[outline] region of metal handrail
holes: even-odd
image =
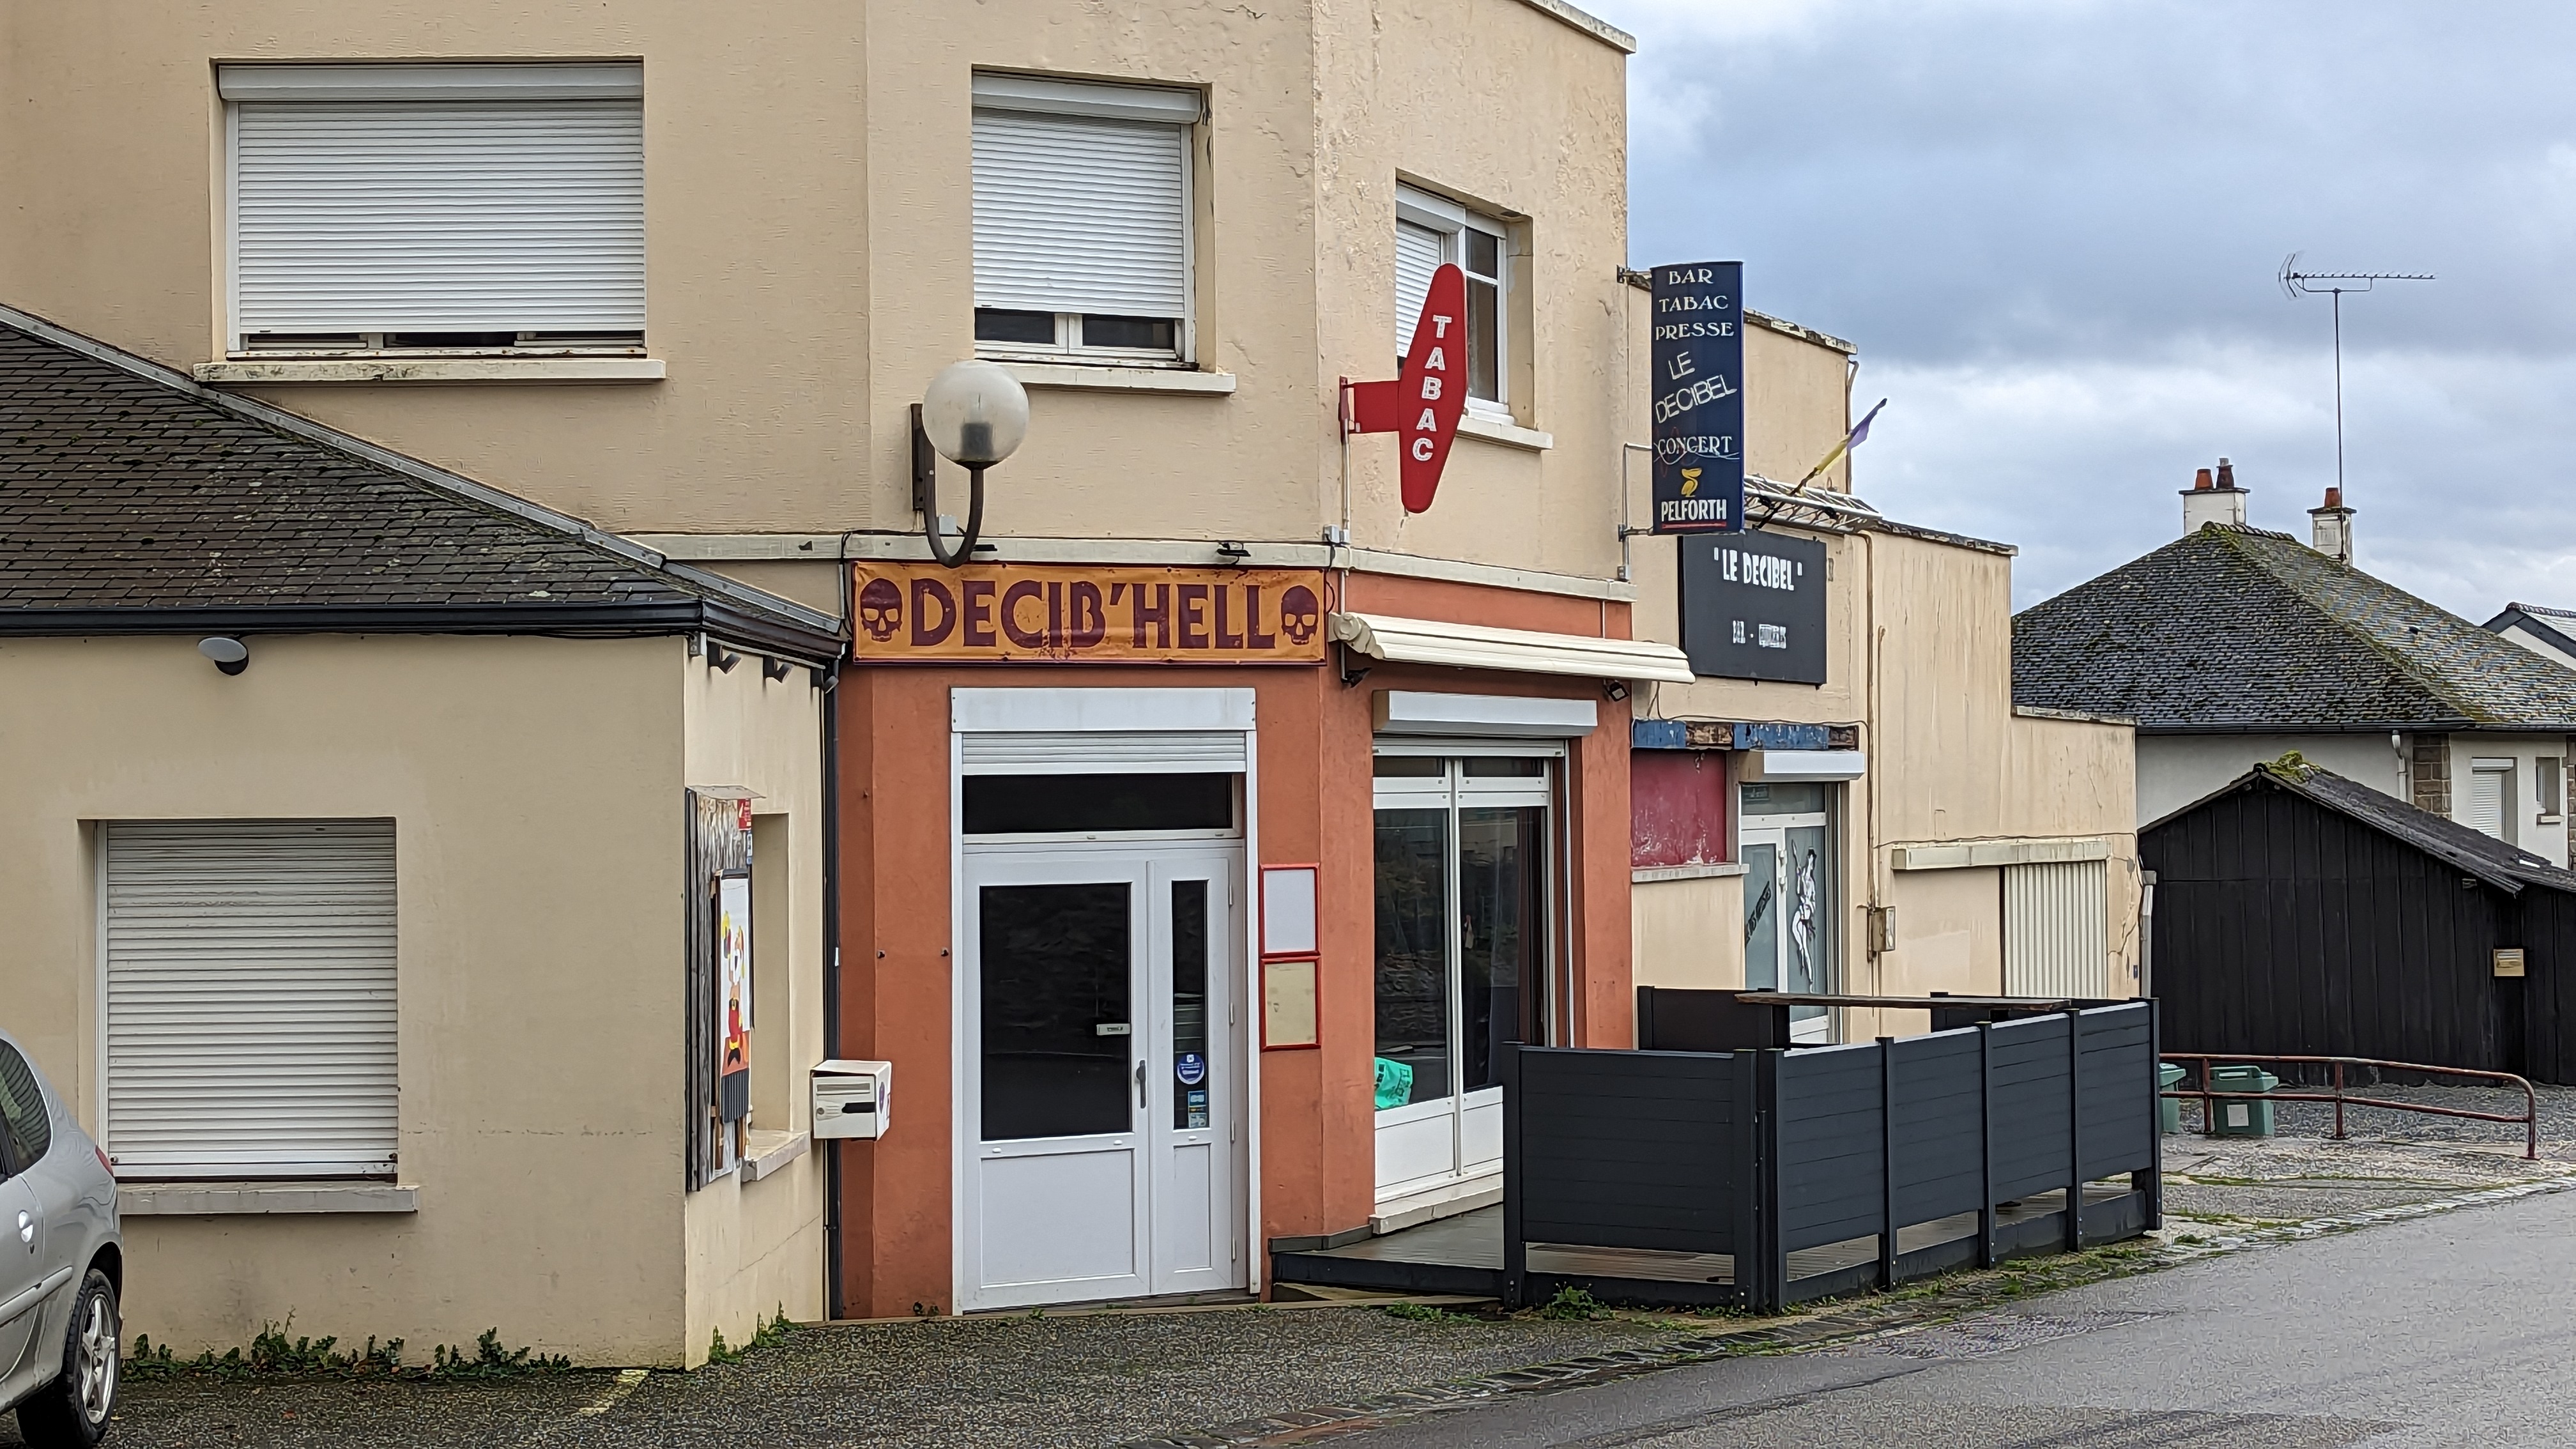
[[[2526,1160],[2537,1159],[2537,1094],[2530,1081],[2515,1074],[2358,1057],[2200,1053],[2163,1053],[2165,1063],[2199,1063],[2199,1087],[2159,1091],[2161,1097],[2201,1101],[2205,1135],[2216,1135],[2215,1100],[2220,1099],[2333,1102],[2335,1109],[2334,1140],[2346,1140],[2344,1109],[2347,1104],[2526,1126]],[[2526,1096],[2526,1111],[2519,1116],[2474,1111],[2391,1099],[2345,1095],[2345,1067],[2360,1066],[2445,1076],[2478,1078],[2519,1087]],[[2333,1093],[2253,1092],[2213,1091],[2209,1085],[2210,1067],[2221,1061],[2230,1065],[2276,1063],[2329,1064],[2333,1065]]]

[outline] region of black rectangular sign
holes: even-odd
[[[1820,684],[1826,681],[1826,549],[1823,543],[1763,531],[1723,537],[1678,539],[1683,646],[1694,674],[1702,676]]]
[[[1741,262],[1717,262],[1655,267],[1652,272],[1651,389],[1653,464],[1651,531],[1658,534],[1741,531],[1744,514]]]

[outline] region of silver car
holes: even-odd
[[[61,1097],[47,1086],[12,1039],[0,1032],[0,1410],[15,1408],[24,1442],[39,1449],[96,1445],[108,1430],[120,1378],[122,1250],[114,1179],[107,1158],[77,1125]]]

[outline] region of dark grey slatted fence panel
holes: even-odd
[[[1780,1229],[1784,1251],[1792,1251],[1877,1233],[1883,1210],[1883,1131],[1880,1094],[1880,1055],[1875,1044],[1789,1052],[1780,1060],[1777,1175]]]
[[[1897,1219],[1900,1227],[1978,1208],[1982,1185],[1981,1059],[1978,1034],[1973,1029],[1899,1040],[1895,1043],[1894,1144]]]
[[[2071,1167],[2069,1155],[2067,1018],[2061,1015],[1996,1024],[1992,1029],[1994,1065],[1994,1190],[2000,1200],[2013,1200],[2064,1186]]]
[[[1730,1205],[1735,1178],[1733,1056],[1577,1049],[1521,1050],[1519,1192],[1525,1241],[1711,1253],[1731,1252]]]
[[[2149,1168],[2154,1160],[2155,1065],[2147,1004],[2139,1003],[2084,1012],[2079,1085],[2084,1169],[2089,1179]]]

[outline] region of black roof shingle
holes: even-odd
[[[2440,859],[2511,894],[2531,884],[2576,894],[2576,876],[2533,854],[2473,828],[2423,810],[2376,789],[2306,762],[2293,753],[2279,760],[2262,763],[2219,790],[2144,827],[2150,830],[2239,791],[2275,788],[2287,790]]]
[[[553,633],[710,633],[817,664],[838,652],[831,616],[685,565],[564,516],[251,400],[213,392],[174,372],[8,309],[0,309],[0,635],[148,632],[327,632],[340,629]]]
[[[2014,698],[2018,705],[2132,716],[2142,731],[2319,731],[2411,729],[2576,730],[2576,673],[2278,532],[2212,524],[2018,614],[2014,620]]]

